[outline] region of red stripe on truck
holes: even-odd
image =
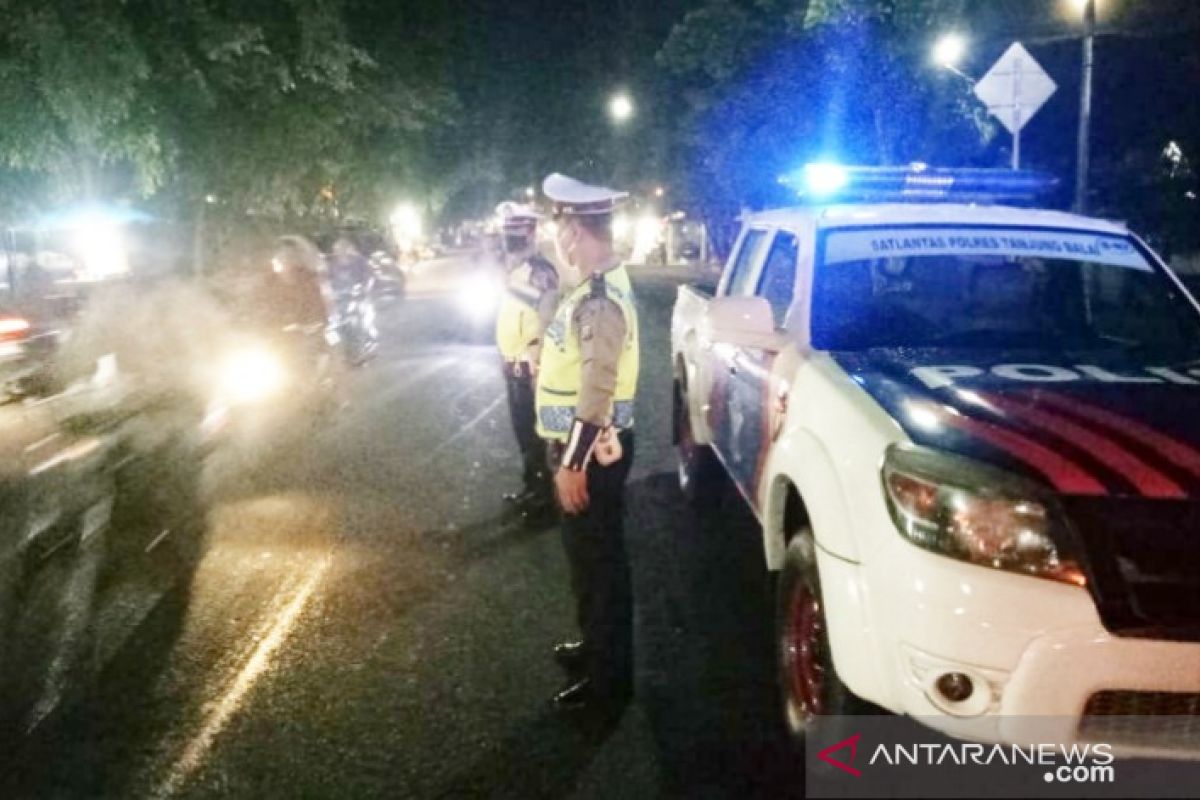
[[[1102,483],[1074,461],[1023,435],[986,421],[957,414],[946,414],[943,418],[944,422],[992,446],[1025,463],[1046,477],[1057,490],[1066,494],[1083,495],[1105,495],[1109,493]]]
[[[1006,418],[1044,430],[1087,451],[1099,461],[1129,481],[1145,496],[1158,499],[1182,499],[1188,496],[1187,492],[1175,481],[1105,435],[1086,427],[1063,415],[1041,408],[1027,400],[1020,400],[996,394],[985,394],[984,399],[1003,412]]]

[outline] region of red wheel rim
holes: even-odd
[[[798,582],[789,599],[788,618],[784,644],[785,666],[790,703],[798,714],[806,720],[825,713],[824,695],[825,679],[825,669],[822,663],[824,624],[819,602],[807,586]]]

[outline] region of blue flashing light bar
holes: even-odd
[[[918,163],[907,167],[845,167],[834,163],[807,164],[800,173],[780,179],[782,183],[796,188],[806,201],[821,203],[852,202],[893,202],[1030,203],[1042,197],[1058,183],[1057,179],[1047,173],[1035,171],[980,168],[935,168]]]

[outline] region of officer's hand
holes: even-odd
[[[555,486],[559,501],[565,513],[570,514],[579,514],[587,509],[589,502],[587,487],[586,471],[573,471],[560,466],[555,476]]]

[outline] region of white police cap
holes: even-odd
[[[495,213],[498,223],[505,231],[526,233],[530,231],[541,218],[540,214],[528,205],[510,201],[500,202],[495,209]]]
[[[628,198],[628,193],[617,191],[604,187],[590,185],[558,173],[553,173],[544,180],[542,188],[545,195],[554,205],[555,213],[567,215],[597,215],[610,213],[623,201]]]

